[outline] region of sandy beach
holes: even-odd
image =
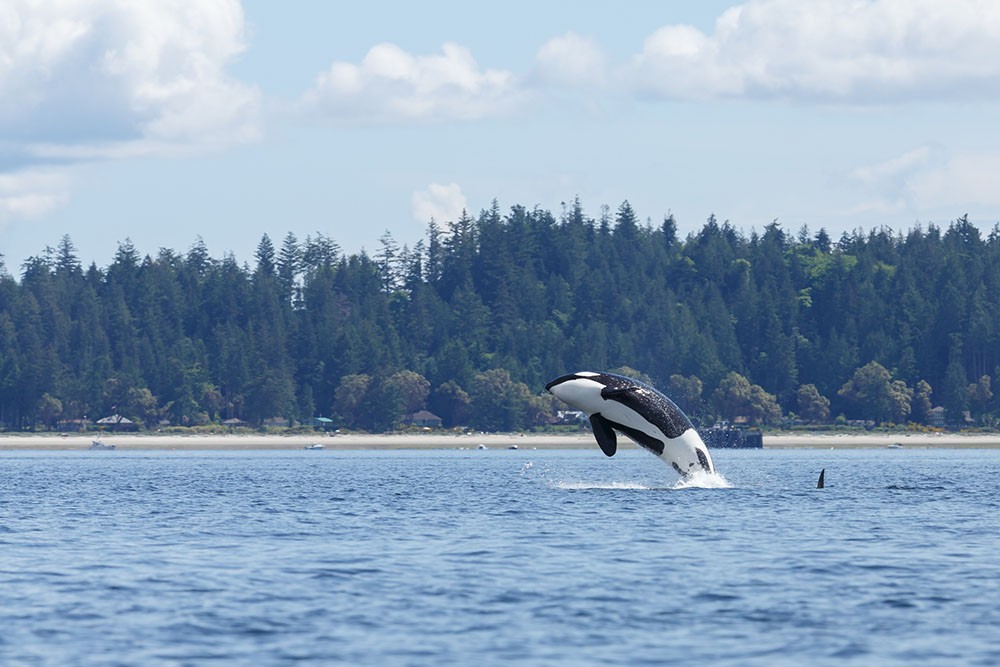
[[[780,433],[778,434],[765,434],[763,442],[765,448],[771,449],[794,448],[817,448],[832,449],[900,447],[917,449],[940,448],[1000,448],[1000,433],[987,434],[937,433],[911,433],[837,434],[792,434]]]
[[[303,449],[312,445],[322,445],[324,449],[351,450],[445,449],[478,449],[480,445],[493,449],[525,448],[570,449],[590,447],[594,442],[589,435],[497,434],[466,434],[436,433],[401,434],[341,434],[333,435],[318,433],[309,435],[236,434],[210,435],[138,434],[107,434],[100,437],[100,442],[120,450],[286,450]],[[87,450],[96,439],[95,435],[20,434],[16,435],[0,435],[0,450]]]
[[[586,449],[596,446],[590,434],[475,434],[429,433],[405,434],[317,434],[308,435],[225,434],[219,435],[135,434],[108,434],[100,437],[100,441],[119,450],[292,450],[318,444],[330,450],[469,449],[477,449],[481,446],[491,449]],[[831,449],[878,448],[896,447],[918,449],[935,448],[1000,448],[1000,434],[840,434],[778,433],[764,435],[764,447],[770,449],[816,448]],[[0,450],[88,450],[96,436],[92,434],[11,434],[0,436]],[[622,446],[634,446],[625,441]]]

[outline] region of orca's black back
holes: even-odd
[[[617,402],[633,410],[654,425],[669,438],[675,438],[693,427],[687,416],[667,397],[649,385],[630,378],[613,374],[603,374],[601,379],[606,385],[601,393],[603,398]]]

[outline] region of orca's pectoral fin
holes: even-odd
[[[590,421],[593,433],[601,449],[607,457],[611,457],[617,452],[617,436],[610,422],[599,413],[595,413],[590,416]]]

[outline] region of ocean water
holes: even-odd
[[[644,451],[628,450],[609,460],[595,448],[579,451],[7,452],[0,453],[0,665],[767,665],[998,665],[1000,652],[1000,450],[713,451],[726,482],[678,489],[668,468]],[[821,468],[826,468],[826,489],[814,488]]]

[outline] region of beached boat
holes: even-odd
[[[304,449],[309,450],[321,450],[326,449],[324,445],[320,443],[312,443],[305,446]]]
[[[115,450],[116,446],[113,444],[108,444],[104,443],[99,440],[93,440],[89,448],[91,450]]]

